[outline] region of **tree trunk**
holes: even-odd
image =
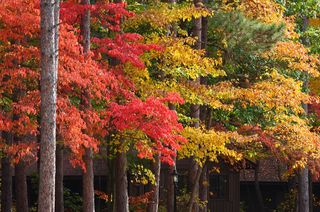
[[[195,207],[196,204],[195,203],[196,198],[199,196],[199,183],[200,177],[202,173],[203,168],[199,166],[198,166],[194,181],[195,182],[192,188],[191,195],[190,193],[190,197],[187,208],[188,212],[196,212],[194,211],[199,210],[199,207]]]
[[[199,180],[201,172],[201,169],[197,163],[192,158],[191,166],[189,170],[189,190],[191,191],[190,198],[188,206],[191,211],[192,211],[192,207],[194,212],[198,212],[199,208],[197,204],[194,204],[195,200],[199,195]],[[202,23],[202,19],[201,17],[194,20],[193,36],[197,38],[194,48],[200,50],[201,48],[201,40],[202,36],[201,35],[202,30],[201,28],[202,26],[201,21]],[[199,119],[200,117],[200,106],[198,105],[191,105],[190,112],[191,110],[191,115],[190,113],[191,118],[195,119]],[[201,7],[202,0],[194,0],[194,3],[195,7]],[[193,123],[193,127],[197,128],[200,126],[199,121],[197,121]],[[192,82],[197,84],[200,83],[200,79],[196,79],[198,80]]]
[[[175,207],[174,203],[175,199],[175,188],[173,176],[174,171],[175,167],[174,166],[170,166],[167,175],[167,204],[166,206],[167,212],[174,212]]]
[[[265,210],[263,198],[260,187],[259,180],[260,163],[259,159],[256,163],[255,172],[254,171],[255,185],[255,189],[258,201],[259,207],[259,211],[264,212]]]
[[[115,199],[114,212],[129,212],[129,204],[128,191],[127,170],[127,162],[126,153],[122,152],[118,153],[117,154],[115,160]]]
[[[93,166],[92,153],[92,149],[86,149],[85,152],[84,161],[86,166],[86,170],[83,174],[83,212],[93,212],[95,211],[94,196],[94,177]]]
[[[203,168],[203,169],[202,173],[200,177],[199,188],[199,197],[202,202],[208,202],[208,177],[207,168],[206,164]],[[201,48],[205,50],[207,49],[207,41],[208,25],[208,21],[207,17],[202,17],[201,22]],[[205,105],[204,104],[200,110],[200,119],[202,123],[205,123],[206,129],[210,129],[211,125],[209,121],[206,120],[211,118],[209,106]],[[207,81],[208,81],[207,77],[201,77],[200,82],[202,84],[207,85]],[[206,212],[207,210],[207,204],[205,204],[204,207],[200,208],[200,212]],[[202,1],[205,3],[208,1],[206,0]]]
[[[95,210],[94,195],[94,179],[93,160],[92,149],[90,148],[91,149],[86,149],[85,153],[84,160],[86,166],[86,170],[83,174],[83,211],[86,212],[94,212]],[[82,16],[81,19],[81,27],[82,43],[84,51],[84,54],[88,54],[90,50],[91,43],[90,42],[90,10],[86,10]],[[81,4],[85,5],[89,5],[91,1],[87,0],[81,0]],[[82,106],[86,107],[86,104]]]
[[[26,166],[24,162],[22,161],[20,161],[15,167],[15,183],[16,203],[16,211],[19,212],[28,212],[28,197],[26,173]]]
[[[160,159],[160,155],[158,155],[155,157],[155,161],[152,165],[152,170],[155,176],[155,185],[153,185],[152,184],[151,189],[153,192],[151,199],[151,200],[148,205],[148,212],[158,212],[159,198],[160,177],[161,163]]]
[[[59,0],[40,0],[40,13],[41,21],[40,25],[41,31],[41,78],[40,82],[41,90],[41,122],[40,124],[41,128],[40,168],[40,172],[38,206],[38,212],[55,212],[55,175],[56,169],[55,165],[56,139],[56,109],[57,89],[58,67],[58,42]]]
[[[1,169],[2,167],[1,174],[1,211],[4,212],[11,212],[12,208],[12,169],[10,161],[10,158],[7,156],[1,159]],[[6,144],[12,144],[12,135],[8,133],[4,132],[2,134],[2,138],[5,140]]]
[[[175,172],[176,168],[176,157],[174,157],[174,166],[170,166],[167,173],[167,202],[166,206],[167,212],[174,212],[175,208],[175,200],[176,196],[175,191],[175,186],[173,173]],[[173,104],[169,104],[169,108],[170,110],[174,110],[176,109],[174,105]],[[173,3],[175,2],[170,2]]]
[[[207,168],[206,164],[203,168],[202,173],[200,177],[199,188],[199,197],[202,202],[207,202],[208,200],[208,177],[207,172]],[[201,209],[201,206],[199,212],[206,212],[207,210],[207,204],[205,204]]]
[[[299,171],[298,182],[298,197],[299,205],[298,203],[299,208],[299,212],[309,212],[309,190],[308,173],[308,169],[306,168],[304,168]]]
[[[309,182],[309,212],[313,212],[313,203],[314,205],[313,196],[313,183],[311,174],[309,172],[309,180],[308,178]]]
[[[64,171],[63,173],[64,168],[63,164],[64,160],[64,153],[63,146],[59,144],[57,145],[56,154],[56,186],[55,190],[56,194],[55,205],[55,211],[58,212],[64,212],[64,184],[63,186]]]
[[[309,178],[308,167],[305,167],[299,171],[298,180],[298,204],[299,212],[309,212],[310,205],[309,200],[310,196],[309,195]],[[306,30],[308,26],[308,18],[304,14],[303,19],[302,31],[306,31]],[[309,45],[309,41],[306,37],[302,37],[302,42],[305,46]],[[306,114],[308,114],[308,106],[307,104],[303,104],[303,108],[304,108]],[[303,88],[308,88],[308,82],[306,79],[303,84]]]

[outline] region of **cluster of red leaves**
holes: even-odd
[[[61,4],[61,20],[71,25],[75,24],[80,22],[81,15],[86,11],[89,10],[93,19],[93,23],[96,23],[104,27],[109,30],[114,31],[120,31],[121,27],[121,22],[124,18],[128,18],[133,16],[135,14],[125,9],[126,3],[97,3],[93,5],[82,5],[78,2],[72,1],[66,1]]]
[[[182,124],[178,123],[178,118],[175,111],[170,110],[167,106],[163,104],[163,99],[159,99],[150,97],[143,101],[137,98],[126,104],[122,105],[114,103],[111,104],[110,110],[112,114],[112,123],[118,131],[134,130],[143,132],[152,142],[152,144],[137,141],[135,145],[138,151],[138,156],[142,158],[152,158],[154,154],[161,153],[161,160],[172,165],[174,162],[171,157],[176,155],[175,150],[179,149],[181,143],[185,142],[185,139],[177,133],[183,129]],[[169,98],[169,100],[176,101],[181,101],[181,99],[173,99]]]
[[[147,205],[149,202],[154,192],[155,191],[149,191],[151,192],[147,192],[142,195],[138,196],[131,196],[129,197],[129,201],[130,205],[134,206],[133,207],[141,205]]]
[[[113,58],[121,62],[122,64],[129,63],[139,68],[145,68],[144,64],[139,57],[146,51],[154,50],[158,50],[162,49],[159,46],[150,44],[143,44],[142,42],[144,38],[140,35],[135,33],[125,33],[123,34],[118,34],[113,38],[94,38],[93,41],[98,47],[95,51],[98,55],[105,54],[112,58]]]
[[[97,190],[93,191],[95,192],[95,196],[96,194],[100,200],[101,199],[107,202],[111,202],[112,200],[112,196],[105,193],[105,192]]]

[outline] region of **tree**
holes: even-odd
[[[59,37],[57,35],[59,28],[59,6],[60,2],[57,0],[40,0],[41,32],[40,34],[41,38],[41,83],[40,81],[41,89],[41,128],[40,135],[41,133],[40,168],[40,173],[38,208],[39,212],[46,211],[55,212],[55,177],[56,169],[55,165],[56,139],[56,113],[57,91],[58,63],[58,41]]]

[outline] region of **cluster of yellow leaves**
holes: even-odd
[[[131,167],[132,176],[131,183],[135,183],[140,184],[147,185],[148,183],[155,184],[155,177],[151,170],[146,168],[142,165],[138,164],[134,164],[132,168]]]
[[[296,116],[288,116],[282,115],[281,119],[277,125],[268,129],[267,128],[267,133],[271,133],[274,140],[273,146],[273,150],[276,155],[283,159],[286,159],[292,169],[296,169],[307,166],[311,162],[320,159],[320,153],[318,149],[320,143],[320,139],[317,133],[313,132],[306,121]]]
[[[292,70],[295,70],[307,72],[309,74],[314,77],[318,77],[319,73],[318,69],[320,65],[320,61],[318,57],[317,56],[309,55],[309,50],[300,43],[298,42],[290,41],[286,41],[288,42],[278,42],[271,52],[267,53],[268,57],[281,60],[287,62],[288,64],[288,68]]]
[[[228,159],[231,164],[235,162],[239,161],[243,159],[243,154],[240,153],[227,146],[232,142],[241,143],[248,143],[254,141],[256,138],[256,136],[243,136],[235,132],[226,132],[211,130],[206,130],[199,128],[186,127],[181,135],[188,139],[188,143],[184,144],[179,152],[179,158],[188,158],[192,157],[202,167],[206,161],[218,162],[219,157],[223,157]]]
[[[133,17],[126,21],[125,26],[126,27],[134,28],[142,25],[148,23],[153,29],[167,29],[168,26],[174,23],[181,21],[190,21],[194,18],[204,17],[209,16],[213,13],[204,8],[198,7],[196,8],[193,4],[175,5],[166,3],[162,3],[158,2],[156,5],[152,6],[139,14]]]
[[[213,90],[217,92],[216,96],[222,100],[225,99],[241,101],[244,107],[247,105],[258,105],[266,110],[275,109],[275,111],[279,113],[284,112],[291,110],[297,113],[303,113],[304,111],[300,104],[303,102],[308,103],[311,97],[306,94],[301,92],[302,83],[295,80],[291,78],[287,78],[273,70],[268,77],[269,79],[258,82],[252,85],[248,88],[242,88],[236,87],[230,82],[222,82],[215,85]]]
[[[201,76],[205,76],[210,75],[215,77],[220,76],[225,74],[225,72],[218,68],[222,63],[222,58],[215,59],[207,57],[205,57],[205,50],[197,50],[191,47],[195,42],[195,39],[190,37],[186,38],[162,37],[156,36],[152,37],[150,42],[158,44],[165,47],[165,50],[162,52],[155,52],[150,56],[158,61],[157,68],[166,75],[171,77],[178,78],[183,77],[183,78],[195,80]]]
[[[196,104],[208,104],[215,108],[223,106],[216,98],[213,91],[208,87],[189,80],[195,80],[202,76],[207,76],[209,75],[214,77],[226,75],[224,71],[220,69],[222,62],[221,58],[216,59],[210,58],[205,56],[205,52],[201,50],[196,50],[191,47],[195,43],[195,38],[179,38],[167,37],[152,35],[147,42],[155,43],[164,47],[164,50],[160,52],[152,52],[144,57],[147,65],[149,69],[142,70],[138,70],[130,66],[126,67],[126,72],[133,80],[139,91],[141,96],[145,97],[150,96],[164,96],[169,92],[177,92],[184,98],[186,102]],[[154,73],[157,79],[151,79],[149,70]]]

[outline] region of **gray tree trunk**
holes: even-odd
[[[55,178],[56,168],[55,163],[56,155],[55,157],[56,147],[56,112],[57,90],[58,66],[58,37],[59,5],[60,0],[40,0],[40,14],[41,20],[40,24],[41,32],[40,30],[41,38],[41,78],[40,82],[41,90],[41,116],[40,131],[41,135],[40,152],[40,172],[38,206],[38,212],[55,212]]]
[[[305,167],[299,171],[298,180],[298,208],[299,212],[309,212],[310,205],[309,200],[310,200],[309,191],[309,180],[308,167]],[[306,30],[308,26],[308,18],[305,16],[303,16],[303,20],[302,31]],[[309,41],[304,37],[302,37],[302,42],[304,45],[308,45]],[[308,105],[303,103],[303,107],[307,115],[308,111]],[[305,80],[303,86],[303,87],[307,88],[308,86],[308,82],[309,81]]]
[[[298,203],[299,211],[300,212],[309,212],[309,186],[308,177],[309,179],[308,173],[308,169],[306,168],[304,168],[299,171],[298,182],[298,197],[299,205]]]
[[[7,156],[1,159],[1,207],[1,211],[4,212],[11,212],[12,208],[12,168],[10,162],[10,158]],[[6,144],[12,144],[12,136],[10,133],[4,132],[2,134],[2,138],[5,140]]]
[[[128,191],[127,170],[127,162],[126,153],[122,152],[121,153],[117,153],[115,160],[115,195],[114,212],[129,212],[129,204]]]
[[[155,185],[153,185],[152,184],[151,189],[153,192],[151,199],[148,206],[148,212],[158,212],[159,200],[160,182],[160,176],[161,166],[160,155],[157,155],[153,164],[152,165],[152,170],[155,176]]]
[[[16,211],[19,212],[28,212],[28,193],[27,189],[26,172],[26,166],[24,162],[22,161],[20,161],[15,167],[15,183],[16,203]]]
[[[56,155],[56,185],[55,192],[56,196],[55,201],[55,211],[58,212],[64,212],[64,187],[63,182],[64,174],[63,172],[64,168],[63,164],[64,160],[64,152],[63,147],[61,144],[57,144]]]

